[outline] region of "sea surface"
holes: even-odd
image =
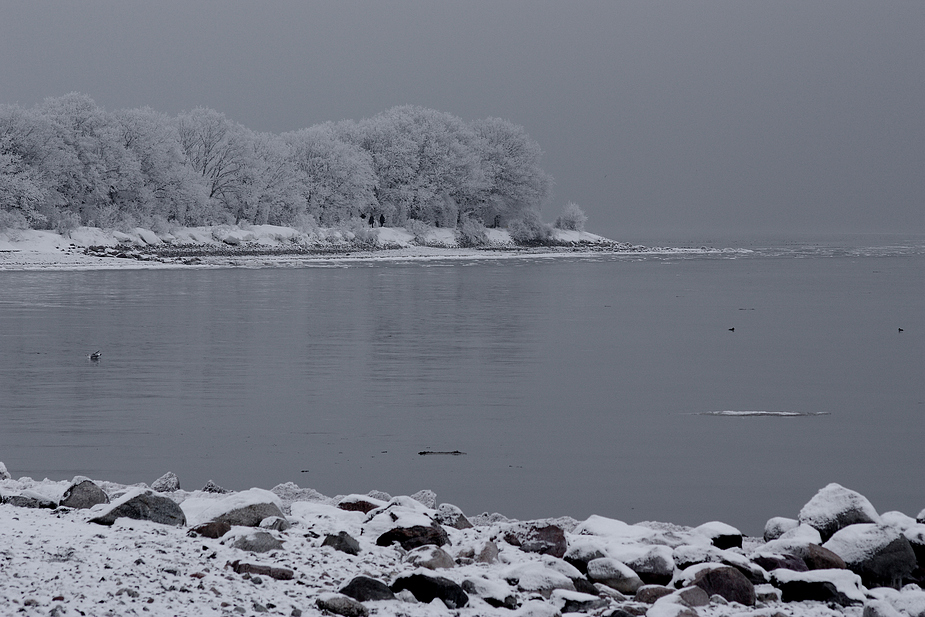
[[[293,482],[331,496],[375,490],[404,495],[426,488],[470,514],[497,512],[516,518],[598,514],[627,521],[656,520],[693,525],[717,519],[758,535],[769,516],[795,517],[805,501],[831,481],[865,494],[880,511],[900,510],[914,517],[925,505],[925,242],[920,238],[833,241],[743,242],[691,251],[492,260],[476,259],[323,264],[310,267],[0,273],[0,458],[15,477],[70,479],[76,475],[126,483],[149,482],[172,470],[188,491],[211,480],[231,490]],[[463,452],[420,456],[421,451]]]

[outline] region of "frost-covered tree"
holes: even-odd
[[[249,137],[245,127],[228,119],[224,114],[212,109],[200,107],[188,112],[181,113],[177,118],[176,123],[180,145],[192,168],[204,181],[210,208],[202,213],[202,223],[218,223],[233,222],[242,207],[241,200],[248,171],[247,164],[249,157]]]
[[[268,133],[259,133],[247,130],[242,137],[247,140],[243,151],[244,165],[237,193],[235,219],[257,224],[293,224],[305,211],[305,200],[301,193],[297,171],[292,159],[291,146],[279,136]]]
[[[168,116],[147,107],[115,111],[112,116],[123,146],[138,159],[141,176],[141,185],[133,188],[117,188],[111,197],[128,215],[138,218],[139,223],[153,226],[159,221],[173,221],[181,225],[196,224],[203,219],[201,213],[208,208],[205,182],[194,171],[180,145],[179,134],[173,120]]]
[[[283,139],[289,144],[291,160],[297,172],[298,188],[309,212],[320,224],[329,225],[345,222],[358,215],[377,216],[384,213],[379,209],[374,193],[377,182],[371,155],[356,144],[343,140],[339,136],[347,127],[339,129],[333,124],[322,124],[298,131],[284,134]]]
[[[556,220],[554,226],[559,229],[577,231],[583,231],[587,221],[587,217],[580,207],[575,202],[568,202],[564,207],[561,214]]]
[[[464,121],[450,114],[426,108],[406,105],[394,108],[358,123],[353,133],[354,139],[371,155],[377,180],[375,195],[380,206],[392,213],[387,218],[401,225],[409,218],[436,224],[457,225],[459,203],[468,203],[487,186],[477,148],[478,137]]]
[[[478,199],[472,203],[473,212],[490,226],[505,225],[508,221],[522,219],[530,212],[538,213],[549,196],[553,180],[540,166],[542,151],[537,142],[528,136],[523,127],[499,118],[487,118],[473,123],[473,129],[479,137],[479,155],[484,172],[487,177],[487,187],[478,194]]]
[[[14,144],[13,135],[5,131],[9,125],[6,121],[8,114],[7,110],[0,109],[0,227],[25,227],[41,225],[48,218],[40,212],[46,200],[47,192],[38,171],[26,163]]]
[[[41,132],[42,150],[38,166],[57,197],[57,204],[60,209],[78,218],[80,222],[105,225],[115,220],[118,208],[113,202],[112,194],[118,190],[135,191],[141,184],[140,164],[121,143],[116,129],[108,114],[89,97],[78,93],[72,93],[59,97],[46,98],[35,110],[44,121],[37,124],[37,130]]]

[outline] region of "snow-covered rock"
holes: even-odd
[[[847,526],[835,533],[823,546],[836,554],[843,559],[849,569],[860,575],[865,585],[869,587],[887,586],[898,587],[904,577],[908,576],[916,567],[916,558],[910,542],[896,527],[868,523]]]
[[[773,517],[766,522],[762,539],[766,542],[780,538],[786,532],[799,526],[799,520],[782,517]]]
[[[191,498],[184,501],[181,505],[190,525],[194,526],[210,521],[222,521],[235,525],[254,527],[258,526],[263,519],[273,516],[284,516],[281,509],[282,503],[279,497],[271,491],[257,488],[247,490],[217,498]]]
[[[630,567],[615,559],[605,557],[593,560],[587,564],[587,578],[593,582],[604,584],[624,594],[634,594],[643,584],[642,580]]]
[[[866,600],[865,591],[863,587],[861,577],[854,573],[847,570],[817,570],[805,572],[796,572],[791,570],[779,569],[771,573],[773,584],[782,590],[782,601],[787,602],[799,602],[809,600],[828,602],[833,601],[844,606],[854,603],[861,603]]]
[[[717,521],[712,521],[696,527],[693,531],[707,537],[713,545],[720,549],[741,548],[742,544],[742,533],[737,529],[728,524]]]
[[[108,504],[95,506],[89,510],[93,516],[90,522],[106,525],[111,525],[120,517],[154,522],[167,525],[184,526],[187,522],[183,511],[174,501],[155,493],[149,489],[135,488],[127,491],[120,497]]]
[[[798,517],[799,522],[810,525],[819,531],[823,539],[827,539],[840,529],[846,526],[861,523],[877,523],[881,519],[871,503],[862,495],[835,483],[831,483],[820,490],[802,507]]]

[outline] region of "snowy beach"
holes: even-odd
[[[581,522],[567,517],[519,521],[496,514],[466,514],[425,489],[409,497],[374,491],[367,495],[326,496],[288,482],[271,488],[228,492],[211,482],[201,490],[181,490],[179,478],[169,473],[151,483],[130,486],[78,477],[71,482],[14,478],[0,464],[0,594],[4,598],[0,613],[12,615],[368,615],[552,616],[570,613],[618,617],[633,615],[686,617],[847,615],[885,617],[925,615],[922,562],[925,557],[925,511],[917,519],[897,512],[879,513],[862,495],[833,483],[823,488],[792,518],[769,518],[763,538],[744,537],[734,528],[718,521],[693,528],[654,522],[628,523],[595,515]]]
[[[248,225],[189,228],[177,228],[159,233],[147,229],[135,228],[127,231],[107,230],[91,227],[80,227],[64,235],[52,231],[34,230],[0,230],[0,270],[66,270],[244,266],[251,267],[289,267],[334,260],[345,262],[365,260],[491,258],[534,256],[540,257],[587,252],[637,253],[642,252],[685,252],[685,249],[650,248],[611,240],[588,232],[555,229],[549,243],[541,246],[526,246],[515,243],[506,230],[488,228],[486,245],[479,247],[461,247],[454,229],[430,228],[416,235],[403,228],[369,228],[360,236],[345,229],[317,228],[306,230],[268,225]]]

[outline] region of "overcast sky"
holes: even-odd
[[[316,0],[216,1],[58,1],[0,0],[0,103],[31,104],[72,91],[85,92],[107,109],[148,105],[169,115],[201,105],[214,108],[256,130],[283,132],[330,120],[365,118],[397,104],[418,104],[472,119],[495,115],[523,125],[545,150],[544,167],[556,180],[553,202],[543,213],[550,220],[567,201],[576,201],[590,217],[589,229],[617,239],[715,230],[720,233],[925,231],[925,1],[620,1],[616,0],[370,1]]]

